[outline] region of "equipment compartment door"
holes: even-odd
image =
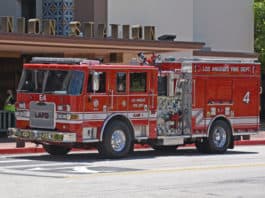
[[[242,124],[258,124],[259,108],[260,103],[259,98],[260,97],[259,92],[260,91],[259,84],[258,80],[257,80],[238,79],[234,81],[234,94],[233,92],[234,100],[234,115],[235,117],[239,117],[245,120],[244,122],[242,119]]]

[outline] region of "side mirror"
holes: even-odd
[[[92,88],[93,86],[93,91],[95,92],[99,90],[99,82],[100,84],[99,77],[100,73],[98,72],[93,72],[92,81],[92,85],[93,83]]]

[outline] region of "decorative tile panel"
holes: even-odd
[[[68,35],[69,31],[69,22],[72,21],[73,21],[74,7],[74,0],[43,0],[42,6],[43,14],[43,19],[55,19],[56,21],[56,34],[59,35]]]

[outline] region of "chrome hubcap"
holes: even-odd
[[[126,142],[126,137],[123,131],[121,130],[115,130],[112,135],[111,140],[111,145],[112,147],[115,152],[119,152],[123,150],[125,148]]]
[[[225,146],[227,137],[226,132],[222,127],[218,127],[214,130],[213,135],[213,139],[214,145],[218,148],[223,148]]]

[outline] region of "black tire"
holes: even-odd
[[[114,120],[109,123],[106,128],[104,132],[103,140],[102,145],[99,152],[105,156],[105,157],[112,158],[121,158],[126,156],[131,152],[133,148],[132,135],[130,128],[127,124],[119,120]]]
[[[208,144],[207,140],[203,140],[202,142],[196,142],[195,145],[198,151],[198,152],[203,153],[208,153],[209,151]]]
[[[211,128],[207,142],[208,143],[207,148],[208,146],[208,151],[209,153],[218,154],[225,153],[228,148],[232,139],[231,136],[232,136],[232,132],[230,126],[225,121],[221,120],[218,120],[214,122]]]
[[[165,152],[172,152],[177,150],[177,146],[173,146],[169,145],[171,146],[156,145],[151,145],[151,147],[155,150]]]
[[[44,148],[46,152],[52,155],[66,155],[71,149],[70,147],[60,146],[62,145],[57,145],[43,144],[43,148]]]

